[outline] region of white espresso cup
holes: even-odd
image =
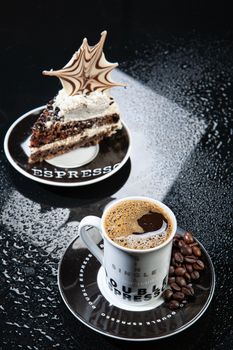
[[[146,197],[126,197],[122,199],[111,202],[105,209],[102,218],[94,216],[88,216],[82,219],[78,229],[81,239],[93,255],[98,259],[102,266],[98,275],[98,284],[101,291],[111,304],[115,305],[123,309],[134,310],[148,310],[158,305],[162,293],[167,285],[172,246],[172,240],[176,232],[177,226],[176,218],[172,211],[162,202]],[[165,213],[171,225],[170,233],[167,239],[162,243],[154,248],[144,249],[133,249],[119,245],[112,240],[107,234],[104,225],[106,215],[111,208],[127,200],[148,201],[153,203]],[[98,245],[94,241],[86,228],[91,226],[97,228],[103,239],[104,245],[104,250],[100,249]]]

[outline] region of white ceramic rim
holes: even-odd
[[[117,248],[121,250],[125,251],[129,253],[140,253],[138,254],[144,253],[151,252],[159,250],[171,242],[177,230],[177,223],[175,215],[169,207],[160,201],[149,197],[141,196],[128,196],[130,197],[125,197],[114,201],[109,203],[106,207],[102,216],[101,221],[101,229],[104,239],[105,239],[111,244]],[[143,249],[133,249],[124,247],[119,245],[111,240],[107,235],[104,228],[104,221],[108,211],[109,210],[114,206],[120,203],[125,201],[129,201],[130,200],[139,200],[148,201],[153,203],[160,207],[167,212],[172,221],[173,228],[172,232],[169,237],[165,242],[153,248]]]
[[[36,112],[45,108],[47,106],[44,105],[31,110],[24,114],[20,117],[11,125],[6,134],[4,140],[4,150],[7,158],[11,165],[20,173],[28,178],[37,182],[49,185],[63,187],[72,187],[83,186],[99,182],[111,176],[121,169],[127,161],[130,155],[131,149],[131,135],[129,129],[125,123],[121,120],[123,125],[126,130],[129,140],[129,146],[125,156],[118,166],[111,171],[95,179],[89,180],[82,182],[75,182],[71,183],[61,182],[54,182],[37,177],[30,174],[19,166],[14,160],[11,155],[8,148],[8,143],[10,135],[12,131],[18,123],[32,113]]]

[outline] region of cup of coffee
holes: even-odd
[[[130,305],[136,310],[143,306],[153,307],[167,285],[172,246],[172,240],[175,234],[177,227],[176,218],[172,211],[164,204],[160,201],[145,197],[128,197],[114,201],[107,206],[101,218],[94,216],[88,216],[82,219],[78,229],[81,239],[94,256],[98,259],[102,266],[102,273],[99,284],[103,285],[112,304],[125,308]],[[88,225],[98,229],[104,241],[104,248],[102,251],[89,234]]]

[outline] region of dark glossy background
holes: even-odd
[[[59,189],[43,186],[26,179],[12,169],[1,150],[0,167],[1,214],[0,249],[1,258],[0,273],[0,349],[128,349],[132,344],[109,339],[88,329],[72,316],[62,302],[57,288],[56,275],[58,261],[68,242],[74,236],[77,225],[69,223],[89,214],[100,215],[105,205],[113,198],[134,193],[159,197],[175,212],[179,225],[193,231],[208,251],[215,265],[217,281],[214,299],[206,314],[193,326],[181,334],[159,342],[133,345],[136,350],[145,346],[149,349],[209,349],[220,350],[233,348],[232,317],[233,244],[232,237],[232,130],[233,92],[233,30],[232,13],[227,1],[214,3],[185,1],[176,2],[162,1],[151,7],[151,2],[144,1],[137,5],[135,1],[105,1],[98,0],[91,2],[46,1],[14,2],[0,5],[0,119],[2,136],[13,121],[28,110],[44,104],[55,94],[60,86],[58,80],[42,77],[42,69],[61,68],[79,46],[84,35],[94,44],[98,39],[100,31],[107,29],[109,33],[105,51],[106,57],[111,61],[118,61],[121,70],[135,79],[132,87],[140,82],[158,97],[163,96],[171,104],[177,104],[186,114],[187,133],[173,141],[172,150],[183,150],[196,133],[196,125],[205,125],[204,132],[195,142],[191,153],[184,160],[177,174],[161,196],[157,195],[166,182],[162,170],[159,177],[153,170],[161,165],[155,158],[151,161],[140,155],[144,143],[140,142],[140,152],[131,159],[121,171],[101,184],[76,190]],[[126,99],[134,101],[135,119],[131,116],[130,127],[142,134],[148,132],[147,124],[142,127],[144,114],[137,115],[137,102],[140,107],[145,102],[128,94]],[[148,163],[149,176],[144,177],[142,168]],[[163,163],[165,174],[170,165]],[[164,140],[164,146],[169,145],[169,140]],[[151,152],[157,152],[152,146]],[[152,126],[151,133],[156,133]]]

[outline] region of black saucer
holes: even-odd
[[[165,303],[152,310],[137,312],[124,310],[110,304],[101,294],[97,284],[97,274],[101,265],[96,259],[87,249],[78,236],[70,244],[66,250],[61,260],[58,272],[58,285],[63,300],[68,308],[76,318],[92,329],[107,336],[123,340],[140,341],[153,340],[165,338],[181,332],[190,326],[198,320],[208,307],[213,296],[215,285],[215,277],[214,268],[210,258],[204,247],[199,243],[202,249],[202,259],[205,264],[206,268],[203,272],[195,287],[196,293],[195,299],[183,305],[181,309],[174,311],[169,310]],[[100,240],[98,232],[92,228],[94,237],[96,234],[96,240]],[[183,229],[178,229],[178,233],[182,233]]]
[[[26,177],[37,182],[49,185],[64,187],[73,187],[93,184],[104,180],[119,171],[128,160],[130,153],[130,135],[129,130],[125,123],[122,121],[123,128],[110,137],[104,139],[96,146],[77,149],[62,156],[59,156],[49,161],[44,161],[40,163],[32,164],[28,164],[28,156],[30,155],[29,140],[31,133],[31,128],[45,106],[41,106],[24,114],[15,121],[7,131],[4,142],[4,148],[7,159],[16,170]],[[69,158],[72,165],[67,165],[61,157]],[[90,154],[88,152],[92,149]]]

